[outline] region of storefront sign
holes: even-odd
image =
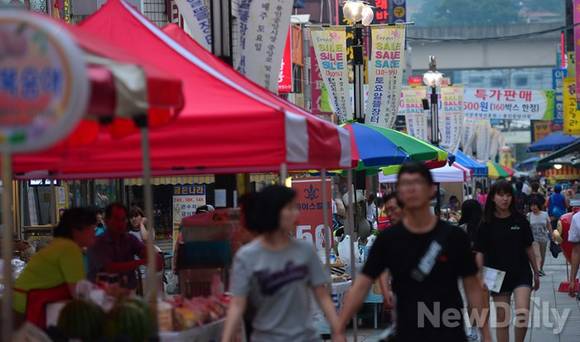
[[[209,51],[212,49],[212,32],[209,7],[207,0],[175,0],[175,2],[183,19],[193,38],[201,45]]]
[[[424,99],[426,94],[424,87],[403,87],[401,95],[401,99],[399,109],[399,115],[404,116],[405,118],[406,126],[408,134],[417,138],[427,141],[429,130],[427,113],[423,108],[422,99]]]
[[[403,77],[404,62],[405,28],[402,26],[376,26],[371,28],[372,41],[371,52],[371,57],[369,61],[369,95],[365,110],[365,119],[366,123],[386,128],[392,128],[396,119],[400,102],[400,96]]]
[[[291,42],[291,32],[289,31],[287,35],[286,43],[283,57],[281,65],[279,77],[278,82],[278,93],[283,94],[292,93],[292,79]]]
[[[292,180],[292,187],[297,193],[297,203],[300,214],[296,231],[296,238],[308,241],[313,243],[317,250],[325,250],[325,236],[322,195],[322,182],[320,178],[310,178],[306,179]],[[331,188],[331,181],[327,180],[326,184],[328,207],[328,225],[332,222]]]
[[[551,133],[551,121],[541,120],[532,120],[531,123],[531,140],[532,144],[534,142],[542,139]]]
[[[566,69],[556,68],[552,70],[552,85],[554,92],[554,116],[552,122],[556,125],[562,125],[563,123],[564,110],[563,91],[563,83],[566,76]]]
[[[68,135],[86,111],[89,89],[86,67],[82,53],[67,32],[50,20],[24,11],[5,10],[0,12],[0,59],[0,151],[24,152],[45,149]]]
[[[568,77],[564,79],[563,99],[564,101],[564,110],[563,129],[564,133],[569,134],[580,134],[580,112],[577,108],[576,95],[576,82],[575,78]]]
[[[485,119],[499,119],[538,120],[542,119],[547,115],[551,117],[552,113],[547,112],[553,108],[547,101],[554,99],[548,95],[546,91],[517,89],[475,88],[465,88],[464,108],[466,117]]]
[[[389,15],[389,0],[375,0],[374,3],[374,18],[373,23],[376,24],[384,24],[388,23]]]
[[[321,28],[311,27],[312,40],[321,76],[328,91],[332,110],[337,116],[340,122],[344,122],[352,119],[352,109],[349,105],[348,82],[348,64],[346,52],[346,34],[345,27]]]
[[[175,185],[173,193],[173,213],[172,218],[174,230],[178,229],[181,222],[184,217],[193,216],[196,212],[197,208],[206,204],[206,189],[204,184],[196,184],[194,185]]]
[[[450,86],[441,88],[441,99],[440,103],[441,107],[439,115],[439,128],[441,136],[440,146],[451,152],[455,152],[459,146],[461,141],[464,119],[464,106],[463,102],[464,94],[464,88],[461,86]]]
[[[279,0],[240,0],[238,4],[238,13],[239,51],[240,57],[237,61],[236,69],[252,80],[273,92],[277,92],[279,71],[283,53],[285,41],[290,23],[290,18],[293,5],[293,1]]]

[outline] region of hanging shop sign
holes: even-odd
[[[580,134],[580,110],[577,109],[576,90],[576,82],[575,78],[568,77],[564,79],[564,85],[563,92],[564,108],[563,129],[564,133],[574,135]]]
[[[389,22],[392,23],[405,23],[406,21],[407,10],[406,5],[406,0],[391,0],[390,9],[390,15]]]
[[[539,141],[551,133],[552,133],[551,125],[551,121],[543,120],[532,120],[531,123],[531,142]]]
[[[279,77],[278,82],[278,93],[283,94],[292,93],[292,66],[291,43],[291,32],[289,31],[287,35],[285,48],[281,65]]]
[[[574,0],[573,5],[573,20],[574,30],[573,34],[574,34],[575,53],[574,57],[575,71],[575,75],[568,75],[571,77],[575,77],[576,83],[576,99],[577,103],[580,103],[580,64],[578,59],[580,58],[580,0]]]
[[[374,17],[373,24],[384,24],[388,23],[389,17],[389,0],[375,0],[374,3]]]
[[[303,35],[301,26],[297,25],[291,25],[291,56],[292,56],[291,60],[292,64],[301,65],[299,66],[304,66],[303,42]]]
[[[465,116],[468,117],[484,119],[498,119],[539,120],[543,119],[547,116],[551,118],[553,111],[553,105],[549,103],[553,98],[553,92],[537,90],[515,89],[483,88],[465,88],[464,96],[464,102]]]
[[[285,40],[290,24],[290,20],[293,2],[284,0],[240,0],[238,4],[238,14],[239,52],[240,56],[237,60],[236,69],[255,82],[275,93],[278,88],[278,77],[284,49]]]
[[[439,118],[439,128],[441,136],[440,146],[451,152],[455,152],[458,148],[461,141],[464,121],[464,105],[463,101],[464,97],[464,88],[461,86],[450,86],[441,88],[441,96]]]
[[[307,178],[292,181],[292,188],[296,191],[297,197],[297,205],[300,213],[296,230],[296,238],[308,241],[314,244],[317,250],[321,251],[325,249],[325,236],[322,195],[322,180],[319,178]],[[331,201],[331,182],[329,178],[326,182],[326,196],[328,208],[328,225],[332,222],[331,210],[332,206]],[[330,239],[332,244],[332,237]]]
[[[404,116],[406,124],[407,132],[410,135],[423,140],[428,141],[429,128],[428,117],[423,107],[422,101],[425,97],[426,93],[424,87],[403,87],[401,94],[401,99],[399,109],[399,115]]]
[[[346,51],[346,32],[345,27],[338,26],[330,28],[324,27],[311,27],[312,42],[321,76],[327,89],[332,110],[337,116],[341,123],[352,119],[352,108],[349,104],[348,81],[348,63]]]
[[[66,137],[85,113],[87,107],[89,86],[83,54],[66,31],[61,27],[48,19],[23,11],[5,10],[0,12],[0,40],[2,47],[0,69],[0,152],[25,152],[44,149]]]
[[[212,44],[212,32],[209,7],[207,0],[174,0],[182,17],[193,39],[194,39],[207,50],[211,52]]]
[[[372,44],[368,70],[369,76],[369,95],[365,110],[365,123],[387,128],[392,128],[394,124],[399,109],[401,88],[403,77],[404,63],[405,28],[398,25],[396,26],[375,26],[371,28]]]

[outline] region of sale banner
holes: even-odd
[[[291,39],[291,31],[289,30],[287,35],[285,48],[281,65],[279,77],[278,82],[278,93],[283,94],[292,93],[292,59],[291,48],[292,44]]]
[[[580,134],[580,110],[577,109],[576,90],[576,82],[575,78],[568,77],[564,79],[563,99],[564,103],[564,108],[563,129],[564,133],[574,135]]]
[[[553,115],[553,92],[551,91],[520,89],[480,88],[465,88],[464,95],[464,102],[465,116],[480,119],[540,120]]]
[[[292,188],[296,191],[297,197],[297,203],[300,214],[296,231],[296,238],[308,241],[313,243],[318,251],[325,250],[325,234],[329,229],[325,229],[324,224],[322,193],[322,180],[319,178],[307,178],[292,181]],[[328,208],[328,224],[332,223],[331,182],[329,178],[326,182],[326,196]],[[332,245],[332,236],[329,237]]]
[[[462,139],[462,135],[464,120],[464,105],[463,101],[464,97],[464,88],[461,86],[449,86],[441,88],[441,96],[439,118],[439,129],[441,136],[440,146],[450,152],[454,152],[457,150]]]
[[[401,98],[399,108],[399,115],[404,117],[408,134],[428,142],[429,132],[428,114],[423,107],[422,100],[426,95],[425,87],[404,87],[401,92]]]
[[[371,54],[368,67],[369,91],[369,95],[365,109],[365,123],[374,125],[385,128],[392,128],[396,119],[399,108],[401,88],[402,84],[404,67],[405,27],[401,25],[395,26],[373,26],[371,29]]]
[[[345,27],[336,26],[334,27],[310,27],[311,35],[321,77],[323,80],[329,95],[332,109],[341,123],[345,122],[352,119],[352,109],[349,103],[348,80],[348,66],[346,40],[346,31]]]

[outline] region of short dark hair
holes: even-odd
[[[67,238],[72,239],[73,230],[81,230],[93,225],[97,225],[97,220],[95,211],[85,208],[71,208],[64,211],[59,223],[53,230],[53,236],[56,237]]]
[[[484,219],[486,223],[492,222],[495,215],[495,205],[494,198],[496,194],[509,194],[512,198],[509,209],[512,215],[520,214],[516,208],[516,198],[514,189],[508,181],[502,180],[497,182],[492,185],[489,193],[487,198],[484,210]]]
[[[247,229],[257,234],[262,234],[272,232],[279,229],[280,217],[280,213],[283,208],[294,200],[296,196],[296,192],[292,189],[278,185],[273,185],[265,188],[261,191],[257,193],[252,193],[244,195],[241,199],[241,207]]]
[[[98,208],[97,210],[96,208],[96,212],[95,210],[96,215],[103,215],[105,214],[103,209],[102,208]]]
[[[139,216],[144,217],[145,217],[145,215],[143,211],[140,207],[136,206],[132,206],[129,212],[129,217],[131,218]]]
[[[534,182],[531,184],[531,188],[533,192],[535,192],[539,191],[540,186],[539,182]]]
[[[398,197],[396,191],[395,191],[388,194],[386,194],[383,196],[383,200],[385,204],[389,201],[393,199],[395,199],[397,203],[397,205],[401,208],[405,207]]]
[[[401,167],[398,173],[397,180],[397,184],[402,176],[400,175],[407,174],[419,174],[429,185],[433,185],[434,183],[433,177],[429,169],[425,164],[418,162],[405,162]]]
[[[112,217],[112,213],[115,208],[118,208],[124,210],[124,211],[127,216],[129,212],[128,211],[127,207],[121,203],[117,202],[110,204],[106,207],[105,212],[106,219],[107,218],[111,218]]]

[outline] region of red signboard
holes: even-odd
[[[389,1],[387,0],[375,0],[374,13],[374,19],[373,23],[377,24],[381,24],[388,23],[389,5]]]
[[[291,42],[291,34],[292,30],[290,29],[288,32],[284,51],[278,82],[278,94],[288,93],[292,93],[292,65]]]
[[[292,180],[292,188],[296,191],[298,206],[300,213],[296,230],[296,238],[310,241],[315,245],[317,250],[321,250],[325,249],[325,235],[322,199],[322,182],[320,178],[307,178],[307,179]],[[331,202],[331,181],[327,180],[326,193],[326,197],[328,205],[328,224],[332,223]]]

